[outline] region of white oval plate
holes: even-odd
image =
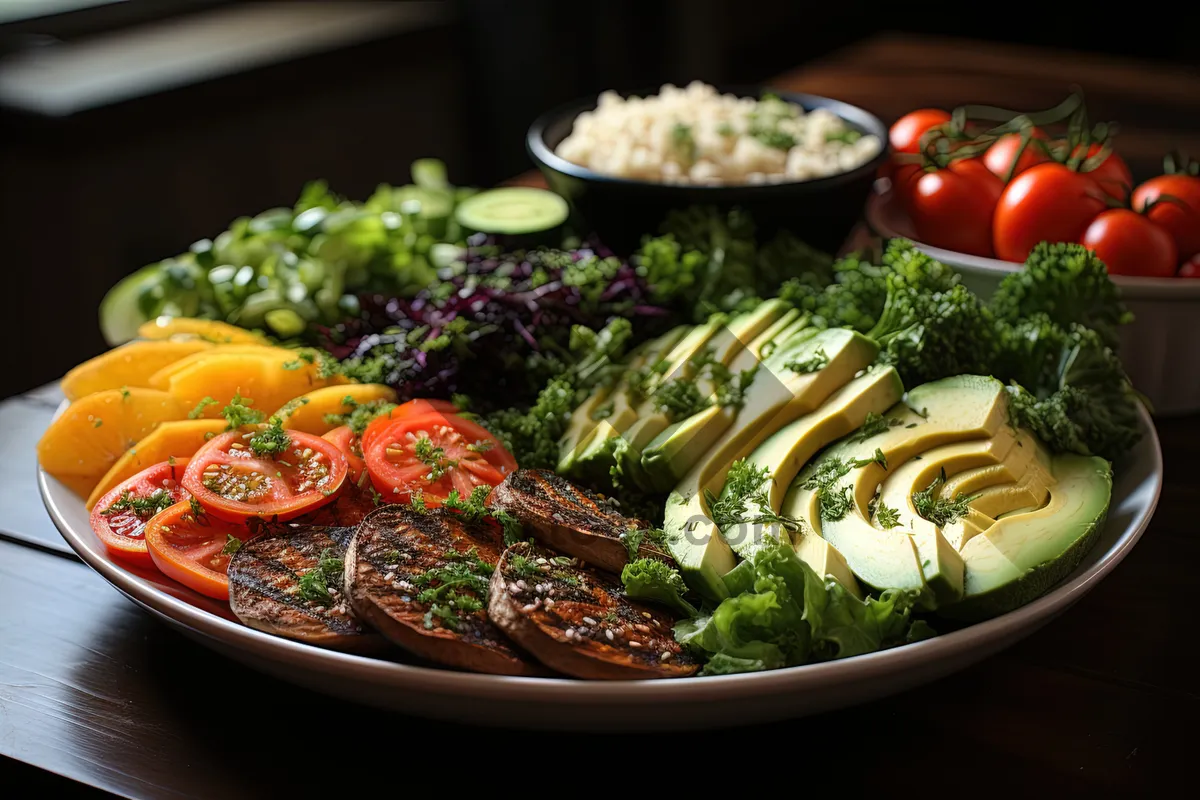
[[[1009,614],[922,642],[844,660],[752,674],[654,681],[608,682],[482,675],[333,652],[262,633],[239,624],[226,608],[147,570],[134,572],[111,561],[89,525],[83,501],[63,485],[39,469],[39,488],[48,512],[67,542],[86,563],[134,602],[202,644],[264,672],[318,691],[372,706],[454,721],[515,727],[600,730],[715,727],[775,720],[820,712],[872,700],[930,682],[972,664],[1020,640],[1062,613],[1105,577],[1130,551],[1149,523],[1161,492],[1163,469],[1159,441],[1147,412],[1140,413],[1146,435],[1116,475],[1111,509],[1103,535],[1078,569],[1049,594]]]

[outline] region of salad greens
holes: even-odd
[[[933,633],[926,623],[910,618],[917,597],[915,592],[889,590],[877,598],[857,599],[834,580],[823,580],[797,556],[789,541],[768,541],[752,558],[739,564],[726,578],[732,594],[712,610],[676,624],[676,638],[707,661],[702,673],[709,675],[764,670],[867,653],[886,647],[929,637]]]
[[[199,317],[224,320],[246,328],[260,328],[283,339],[301,336],[312,322],[331,324],[358,312],[357,294],[379,292],[401,297],[413,295],[435,279],[439,244],[463,243],[464,236],[453,216],[455,205],[474,191],[450,187],[440,162],[425,160],[413,163],[413,185],[397,187],[382,185],[362,204],[337,197],[322,180],[306,185],[294,207],[269,209],[253,217],[240,217],[218,236],[196,242],[185,253],[143,268],[116,285],[101,306],[101,326],[112,345],[132,338],[138,324],[160,315]]]

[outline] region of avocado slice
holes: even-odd
[[[706,373],[697,377],[690,357],[678,372],[667,379],[696,380],[700,395],[714,404],[693,415],[673,422],[669,416],[656,408],[654,397],[647,398],[639,409],[639,418],[624,435],[627,445],[619,448],[620,468],[626,479],[637,485],[664,491],[673,486],[682,473],[673,474],[668,470],[659,471],[651,458],[649,470],[642,467],[643,452],[657,437],[674,424],[685,439],[708,427],[704,423],[723,416],[721,407],[716,405],[716,386]],[[784,301],[773,299],[760,304],[754,311],[735,316],[719,328],[696,354],[706,351],[712,360],[728,368],[789,308]],[[758,362],[758,353],[752,353],[744,362],[747,368]],[[698,449],[704,442],[697,442]]]
[[[747,508],[751,516],[780,511],[787,488],[800,470],[818,451],[834,440],[849,434],[861,427],[869,413],[882,413],[899,401],[904,392],[898,373],[891,367],[873,369],[853,379],[827,399],[820,407],[779,429],[747,456],[747,461],[759,468],[767,470],[766,507]],[[742,523],[721,531],[723,536],[741,558],[750,558],[761,546],[764,536],[781,537],[780,526],[776,524]]]
[[[670,425],[659,433],[641,450],[640,483],[655,491],[667,491],[674,486],[732,423],[738,412],[737,407],[717,405],[711,406],[688,418]],[[798,325],[807,329],[807,317],[794,309],[786,309],[748,344],[737,352],[726,365],[732,374],[737,375],[758,366],[769,347],[778,344],[780,334]],[[805,335],[815,335],[816,329],[805,330]],[[776,306],[767,313],[775,313]]]
[[[1046,501],[1049,494],[1049,483],[1044,475],[1035,470],[1030,470],[1018,481],[1001,484],[984,489],[971,499],[970,506],[980,513],[995,518],[1022,508],[1040,508]]]
[[[565,475],[569,475],[586,442],[601,420],[610,419],[617,411],[617,398],[629,388],[624,376],[615,386],[598,386],[575,410],[559,443],[559,458],[556,471]],[[640,345],[631,352],[627,366],[627,372],[641,368],[658,358],[677,343],[689,330],[691,326],[678,326],[662,336]]]
[[[811,336],[803,334],[781,342],[763,362],[746,394],[746,402],[734,420],[703,457],[696,462],[668,497],[664,525],[669,548],[690,586],[709,599],[718,600],[728,595],[722,576],[735,566],[736,558],[711,519],[704,491],[716,493],[723,488],[725,476],[732,462],[747,455],[774,431],[820,406],[834,392],[875,359],[879,346],[859,333],[844,329],[828,329]],[[822,349],[828,360],[823,368],[813,373],[797,373],[784,365],[813,358]]]
[[[1055,482],[1049,489],[1049,502],[1043,507],[1027,513],[1007,515],[965,544],[961,552],[966,568],[964,598],[956,604],[940,609],[939,613],[951,618],[974,621],[993,617],[1021,606],[1039,596],[1074,570],[1094,544],[1105,519],[1111,498],[1112,479],[1110,462],[1098,457],[1064,454],[1053,457],[1051,472]]]
[[[1026,430],[1022,429],[1017,432],[1015,445],[1002,460],[997,463],[965,470],[957,474],[948,474],[948,479],[941,489],[941,497],[952,498],[962,495],[974,495],[991,486],[1017,481],[1029,470],[1035,468],[1049,479],[1050,455],[1034,435]]]
[[[972,538],[990,527],[996,520],[982,513],[972,507],[965,516],[943,527],[941,532],[947,543],[956,551],[961,551],[963,545]]]
[[[608,481],[611,468],[615,462],[615,450],[628,428],[637,421],[644,398],[634,392],[629,379],[633,372],[632,368],[612,396],[613,406],[608,416],[598,421],[595,427],[576,448],[578,453],[566,474],[574,477],[602,481]],[[715,318],[706,324],[687,329],[683,336],[671,342],[642,364],[638,369],[653,369],[660,380],[676,371],[680,364],[685,364],[715,331],[720,322]]]
[[[858,578],[876,589],[900,588],[920,591],[924,608],[935,608],[940,598],[959,597],[962,584],[954,551],[935,528],[928,541],[917,539],[901,530],[884,531],[871,525],[867,513],[870,502],[888,473],[880,463],[872,462],[850,471],[831,488],[835,493],[849,490],[853,501],[850,512],[839,519],[828,519],[819,514],[808,520],[814,531],[840,551]],[[954,442],[993,437],[1006,424],[1007,404],[1003,385],[994,378],[968,375],[952,377],[917,387],[909,392],[905,402],[893,408],[886,416],[896,424],[863,441],[853,437],[832,448],[800,476],[803,480],[832,459],[870,459],[879,449],[889,466],[897,465],[938,446]]]

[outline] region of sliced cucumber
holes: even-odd
[[[138,327],[150,318],[141,310],[139,301],[143,290],[157,279],[161,271],[161,264],[152,264],[141,269],[118,282],[104,297],[99,307],[99,322],[102,334],[109,345],[114,347],[136,338]]]
[[[457,221],[465,228],[481,233],[501,235],[523,235],[552,230],[562,225],[568,219],[569,209],[565,200],[557,194],[546,190],[529,187],[506,187],[481,192],[470,197],[460,203],[455,213]]]

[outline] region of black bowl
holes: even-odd
[[[832,252],[838,250],[861,215],[879,168],[887,159],[888,130],[878,118],[861,108],[831,98],[759,88],[716,87],[723,93],[757,97],[769,92],[809,110],[825,108],[844,120],[852,129],[878,137],[884,146],[878,156],[851,171],[817,179],[769,184],[704,186],[671,184],[603,175],[559,157],[553,151],[570,132],[578,114],[596,108],[596,100],[574,102],[546,113],[534,121],[526,137],[527,152],[544,175],[551,189],[569,201],[581,233],[590,232],[615,251],[628,254],[639,245],[642,236],[656,231],[669,210],[705,204],[722,209],[740,207],[751,214],[761,234],[769,235],[780,229],[787,229],[811,245]],[[656,92],[635,93],[644,96]]]

